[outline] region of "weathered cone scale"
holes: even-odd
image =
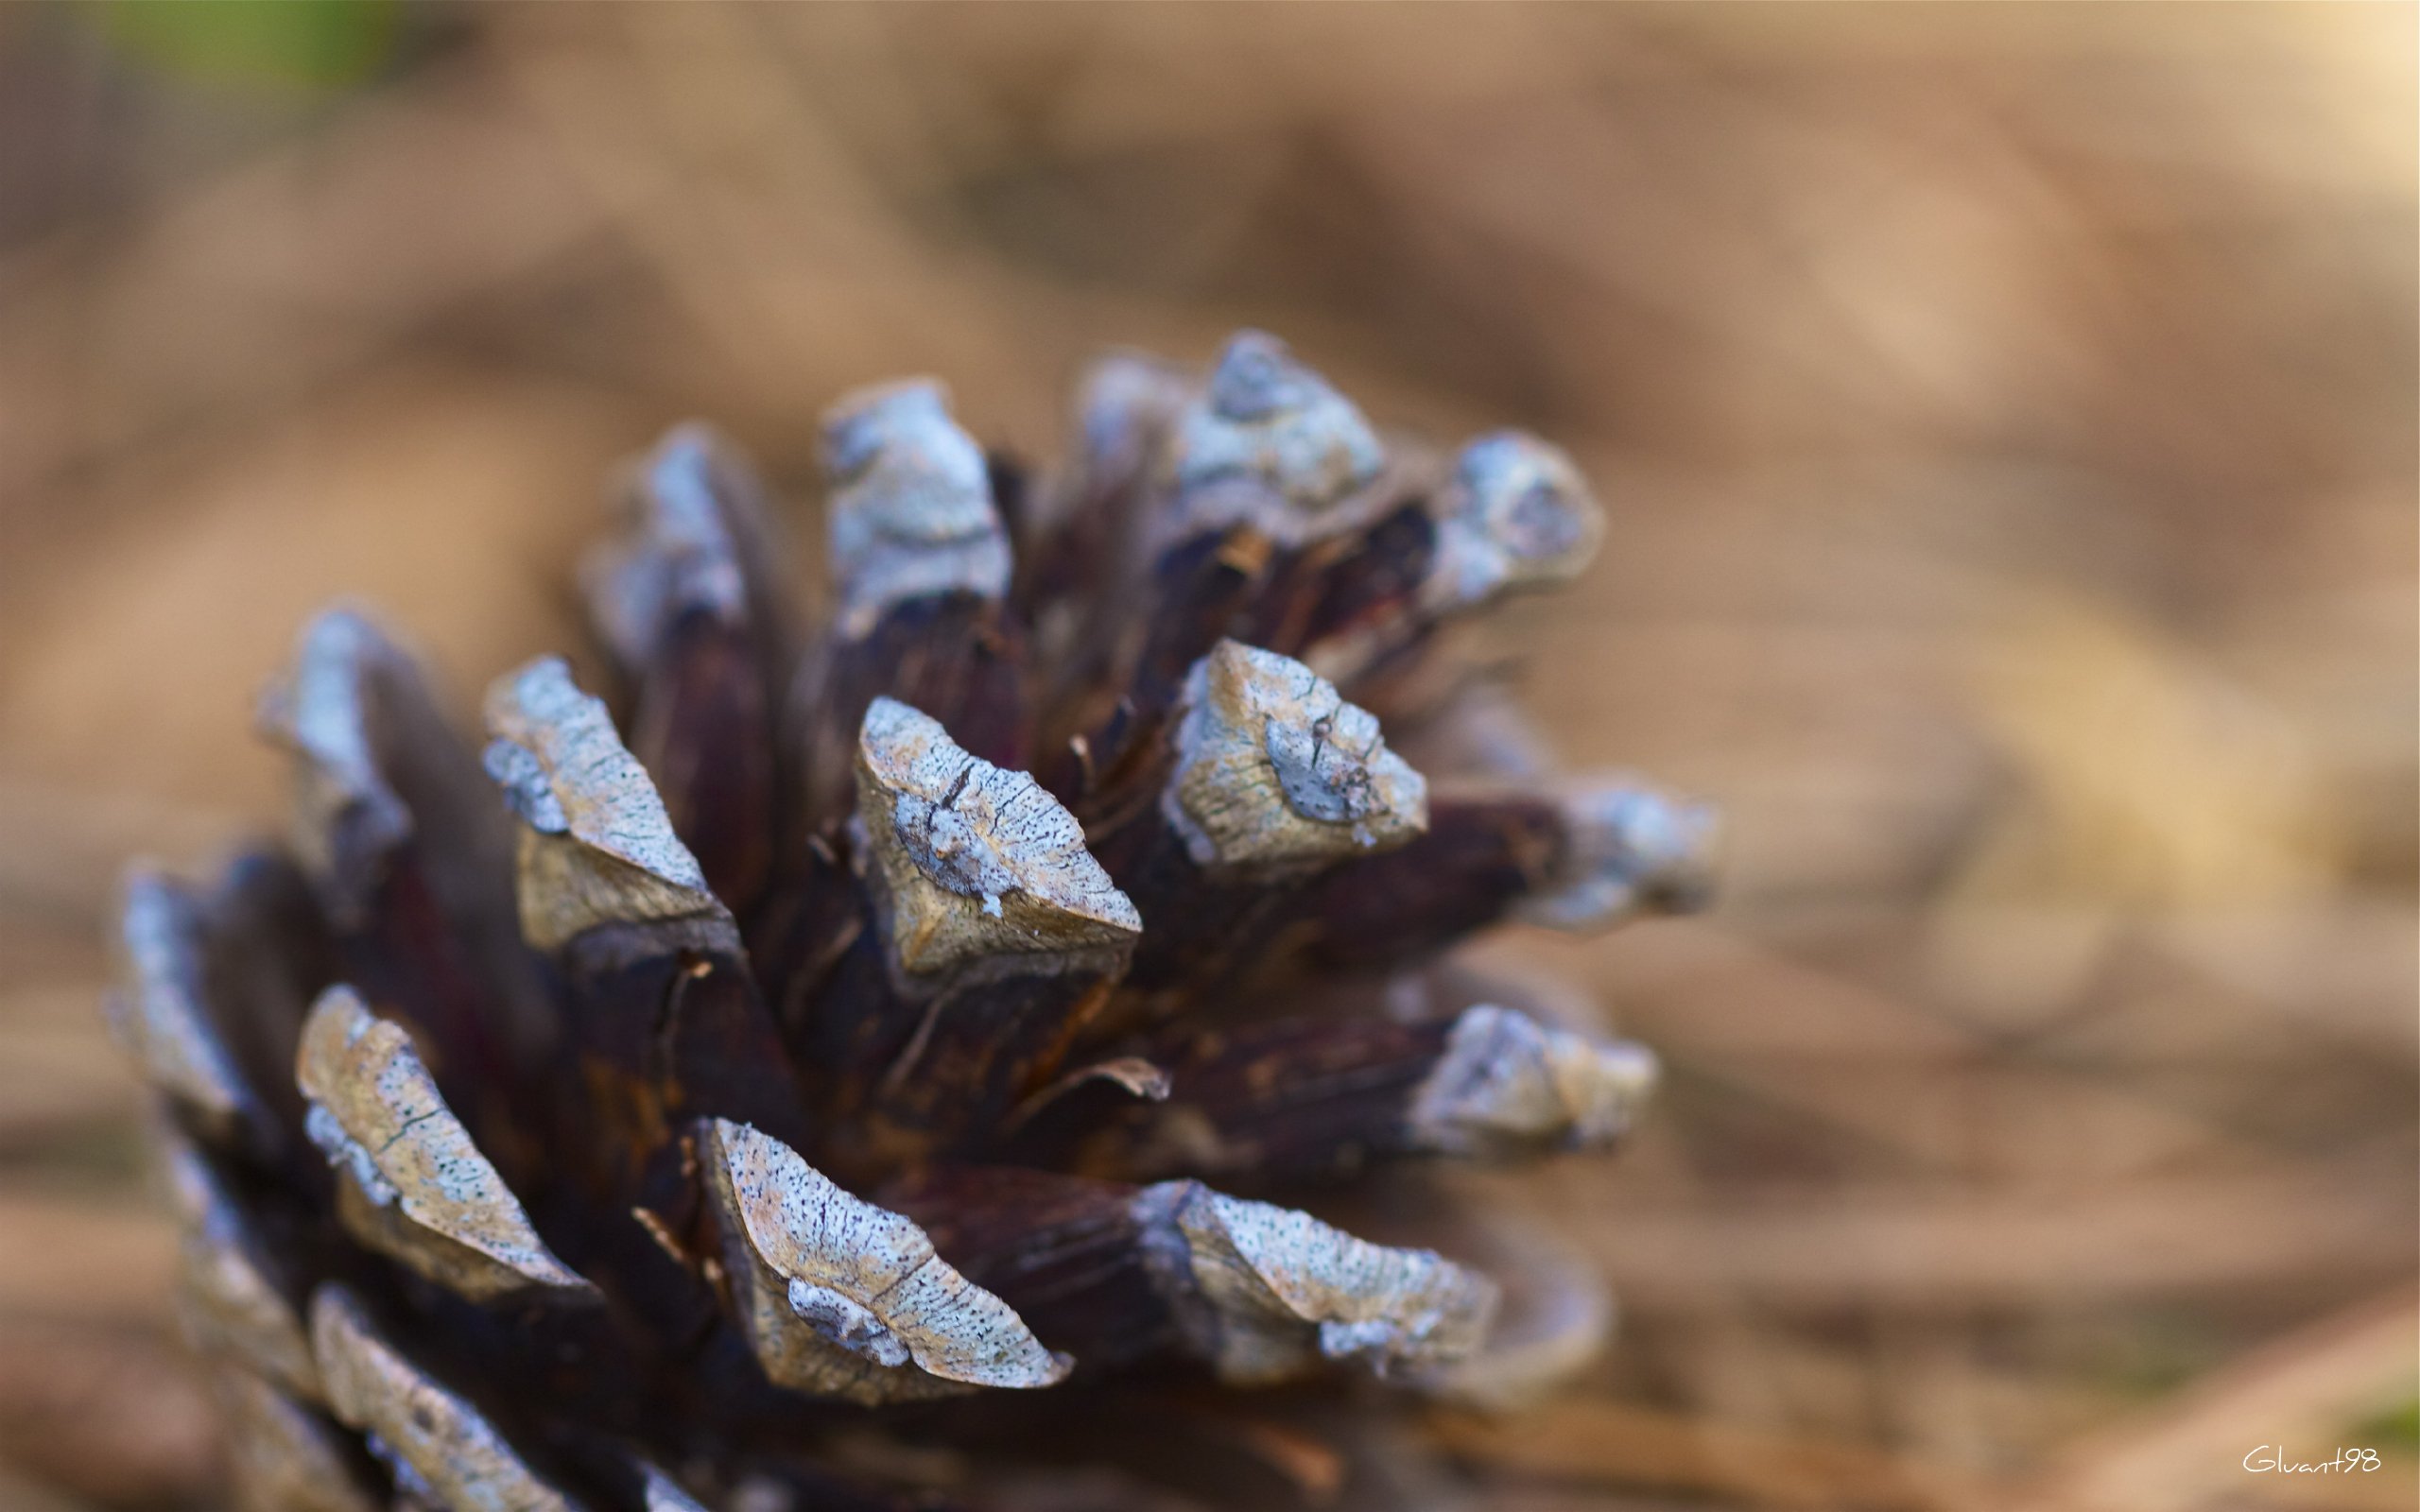
[[[475,739],[393,631],[351,607],[306,626],[261,715],[293,770],[290,840],[245,852],[209,884],[137,868],[116,923],[112,1032],[147,1082],[182,1240],[180,1318],[212,1369],[238,1502],[259,1512],[1187,1506],[1268,1498],[1236,1415],[1279,1385],[1338,1452],[1388,1400],[1517,1401],[1584,1361],[1612,1315],[1601,1282],[1527,1229],[1445,1197],[1441,1162],[1512,1162],[1617,1144],[1654,1086],[1653,1057],[1564,1011],[1480,988],[1443,957],[1482,927],[1591,929],[1703,899],[1714,827],[1707,812],[1630,778],[1563,778],[1458,650],[1454,622],[1582,570],[1604,524],[1569,456],[1511,431],[1447,449],[1387,436],[1282,342],[1244,332],[1204,371],[1118,354],[1086,375],[1065,465],[1033,473],[986,452],[930,379],[859,390],[822,418],[824,584],[796,583],[785,541],[804,532],[728,440],[685,425],[625,471],[583,575],[597,673],[545,656],[494,678]],[[1350,1231],[1383,1209],[1389,1244]]]
[[[769,878],[783,817],[791,805],[773,736],[796,650],[763,486],[730,445],[703,426],[680,426],[631,472],[624,490],[625,530],[594,550],[583,570],[596,635],[623,683],[631,749],[650,775],[675,828],[684,837],[717,896],[735,910],[751,905]]]

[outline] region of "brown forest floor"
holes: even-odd
[[[133,9],[0,8],[0,1507],[165,1506],[208,1496],[210,1429],[164,1318],[169,1229],[144,1195],[130,1085],[97,1027],[98,916],[130,853],[192,860],[272,812],[278,767],[249,736],[249,699],[306,611],[340,592],[382,605],[465,689],[571,634],[562,564],[595,518],[601,470],[679,416],[717,416],[792,484],[811,475],[814,413],[847,385],[914,370],[946,374],[979,432],[1046,455],[1073,364],[1113,341],[1201,358],[1238,322],[1278,329],[1385,421],[1541,428],[1578,451],[1616,513],[1607,551],[1578,591],[1516,613],[1500,641],[1569,763],[1634,765],[1725,803],[1734,843],[1719,908],[1580,944],[1521,936],[1492,949],[1583,978],[1669,1065],[1668,1095],[1624,1159],[1523,1178],[1620,1286],[1624,1337],[1569,1398],[1524,1417],[1428,1421],[1498,1507],[2411,1508],[2420,1488],[2415,1369],[2415,258],[2413,10],[2318,7],[527,9],[339,14],[325,37],[211,39]],[[2375,1446],[2372,1475],[2255,1476],[2242,1456],[2280,1441],[2303,1457]]]

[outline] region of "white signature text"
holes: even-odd
[[[2283,1445],[2259,1445],[2243,1456],[2242,1466],[2248,1471],[2284,1473],[2341,1473],[2375,1471],[2380,1468],[2380,1455],[2375,1448],[2339,1448],[2331,1457],[2313,1461],[2291,1458]]]

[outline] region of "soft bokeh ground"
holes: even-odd
[[[1517,613],[1500,640],[1569,763],[1635,765],[1727,805],[1731,888],[1715,913],[1576,944],[1523,936],[1498,953],[1583,978],[1670,1066],[1669,1096],[1617,1168],[1558,1166],[1527,1190],[1612,1270],[1628,1307],[1622,1345],[1562,1403],[1507,1421],[1434,1420],[1493,1505],[2409,1509],[2415,1498],[2415,378],[2414,12],[2407,7],[802,8],[236,9],[194,15],[124,5],[0,7],[0,1507],[164,1506],[208,1495],[210,1432],[164,1320],[168,1232],[142,1194],[130,1086],[96,1028],[97,918],[130,853],[192,860],[271,811],[277,767],[249,738],[248,701],[304,612],[338,593],[376,602],[467,689],[571,632],[562,560],[595,520],[601,470],[680,416],[717,416],[795,486],[811,472],[813,415],[847,385],[940,371],[982,434],[1046,456],[1073,364],[1111,341],[1202,357],[1238,322],[1281,331],[1384,420],[1452,430],[1520,422],[1571,444],[1615,510],[1608,550],[1578,591]],[[2378,1472],[2252,1475],[2246,1452],[2281,1442],[2302,1458],[2375,1446]]]

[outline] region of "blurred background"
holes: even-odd
[[[1606,552],[1579,589],[1514,612],[1498,647],[1571,765],[1632,765],[1725,805],[1734,841],[1719,908],[1580,944],[1519,935],[1495,954],[1580,977],[1668,1064],[1668,1095],[1621,1161],[1552,1168],[1519,1189],[1602,1260],[1625,1301],[1620,1345],[1563,1400],[1519,1418],[1422,1420],[1502,1507],[2411,1508],[2417,1492],[2415,1110],[2415,27],[2409,6],[416,7],[297,3],[0,7],[0,1507],[206,1505],[215,1475],[209,1419],[164,1317],[171,1231],[145,1193],[130,1083],[100,1034],[98,918],[130,854],[194,861],[273,815],[279,766],[250,736],[250,701],[305,612],[339,593],[370,599],[434,655],[458,703],[498,668],[574,638],[565,562],[597,521],[603,471],[683,416],[720,420],[811,507],[814,415],[846,386],[915,371],[945,374],[978,434],[1048,458],[1075,364],[1113,342],[1203,361],[1236,324],[1278,330],[1385,423],[1538,428],[1576,451],[1614,514]],[[2245,1455],[2282,1442],[2290,1460],[2375,1447],[2375,1473],[2254,1474]]]

